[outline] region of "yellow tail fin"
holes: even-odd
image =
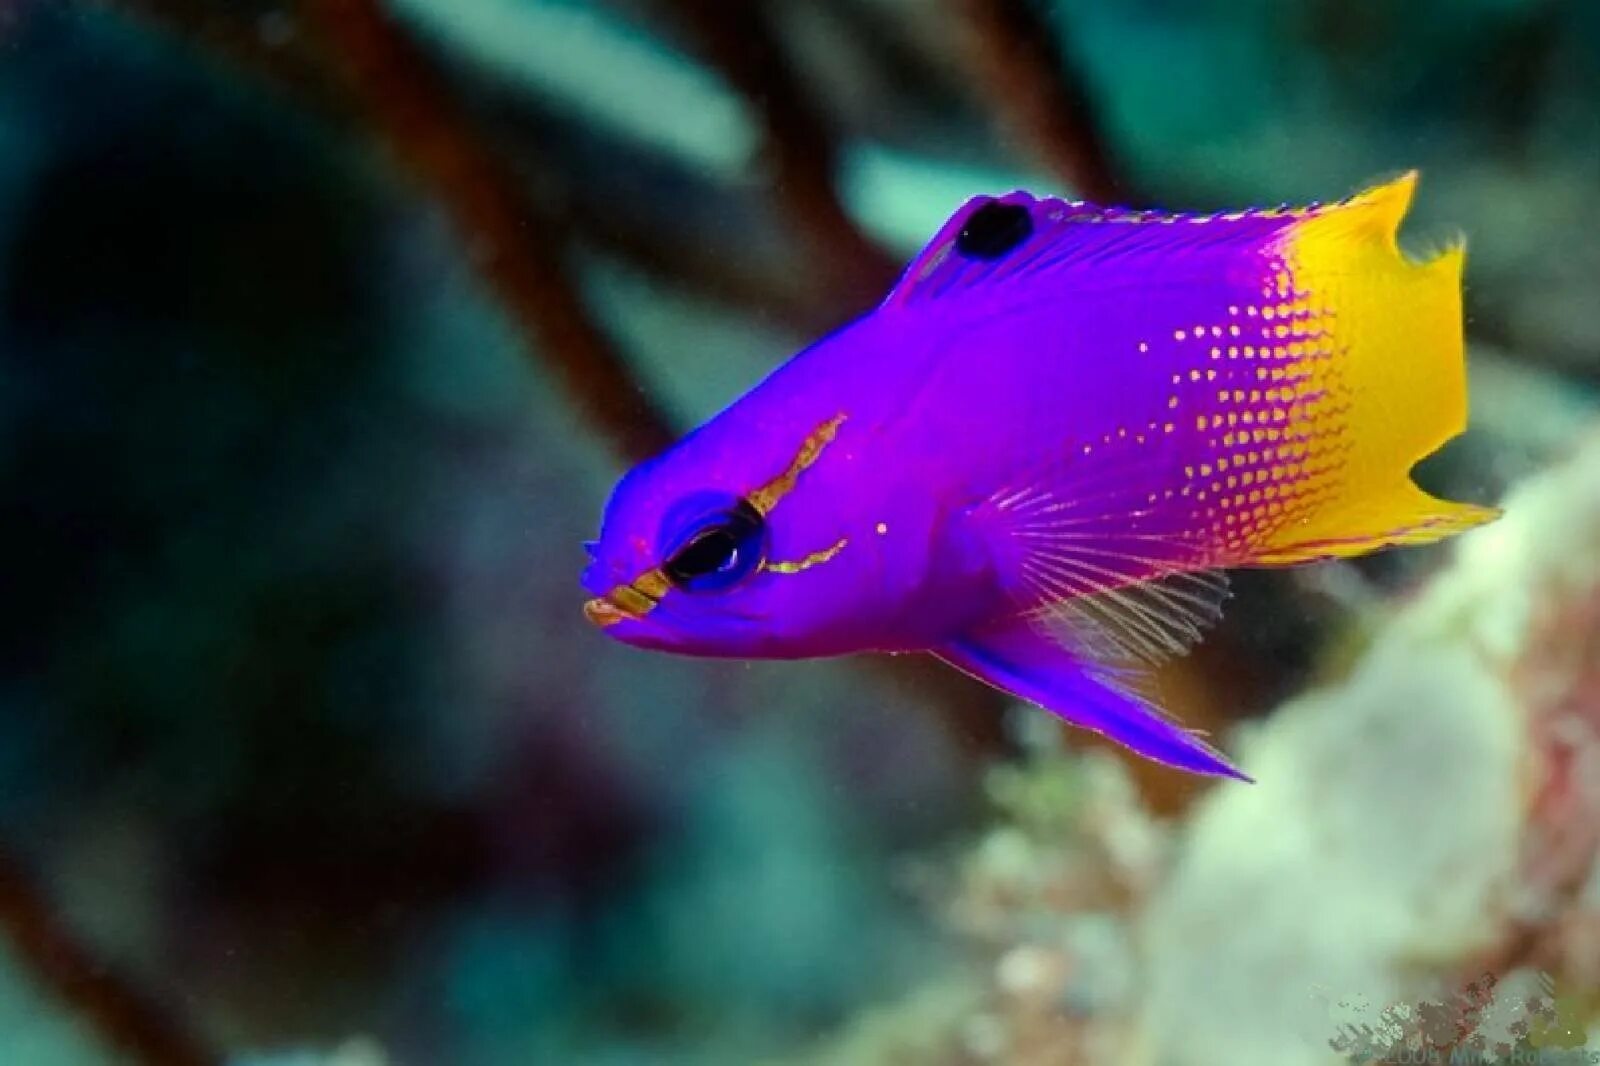
[[[1298,312],[1312,314],[1325,335],[1321,358],[1311,360],[1308,386],[1322,398],[1299,416],[1311,448],[1303,473],[1306,505],[1254,548],[1249,562],[1272,565],[1359,554],[1387,545],[1430,542],[1493,519],[1497,510],[1434,498],[1413,484],[1409,472],[1416,463],[1466,428],[1467,400],[1461,298],[1462,246],[1458,243],[1430,260],[1412,263],[1400,251],[1395,234],[1410,203],[1417,177],[1414,171],[1338,204],[1312,212],[1288,230],[1280,250]]]

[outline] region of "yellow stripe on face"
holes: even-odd
[[[635,586],[631,585],[621,585],[612,590],[609,599],[624,611],[635,616],[641,616],[653,609],[657,601],[644,595]]]
[[[795,459],[784,473],[746,497],[757,512],[765,516],[792,490],[803,472],[817,461],[823,451],[832,441],[846,416],[840,413],[821,425],[807,437]],[[813,553],[797,561],[768,563],[762,569],[781,574],[795,574],[830,560],[846,545],[848,539],[843,538],[828,548]]]
[[[827,562],[837,555],[848,543],[848,538],[840,538],[837,542],[828,548],[813,553],[798,561],[767,563],[763,569],[782,574],[792,574],[801,572],[813,566]]]
[[[603,628],[629,619],[638,620],[656,607],[661,597],[671,586],[661,568],[656,568],[646,572],[630,583],[618,584],[604,596],[588,600],[584,606],[585,616],[594,624]]]
[[[659,567],[646,572],[632,583],[632,587],[652,600],[657,601],[670,589],[671,585],[665,574]]]
[[[655,567],[630,582],[618,584],[603,596],[591,599],[584,604],[584,615],[594,624],[603,628],[627,620],[638,620],[653,610],[672,586],[661,567]],[[746,498],[756,513],[766,517],[795,486],[802,473],[814,464],[836,435],[846,416],[841,413],[823,423],[804,440],[795,458],[783,473],[750,493]],[[798,561],[767,564],[764,569],[779,573],[796,573],[833,558],[846,544],[842,538],[837,544]]]
[[[787,470],[776,478],[749,494],[747,498],[752,507],[764,517],[792,490],[803,472],[817,461],[825,447],[835,438],[839,426],[845,421],[846,416],[842,412],[825,422],[806,438],[796,457]]]
[[[593,624],[601,628],[605,628],[631,618],[608,599],[603,597],[591,599],[585,602],[583,610],[586,618]]]

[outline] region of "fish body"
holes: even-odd
[[[1187,649],[1220,613],[1227,568],[1293,564],[1437,539],[1493,518],[1493,510],[1432,498],[1411,483],[1410,467],[1464,428],[1466,394],[1461,329],[1459,246],[1421,264],[1404,258],[1394,240],[1416,180],[1409,175],[1336,204],[1220,215],[1170,216],[1017,194],[969,200],[939,231],[878,308],[806,349],[666,453],[631,470],[612,495],[585,579],[588,618],[625,643],[689,654],[799,659],[864,651],[922,651],[1155,759],[1195,772],[1242,776],[1211,746],[1164,715],[1142,691],[1143,670]]]

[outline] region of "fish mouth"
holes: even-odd
[[[596,597],[585,602],[583,606],[584,615],[590,623],[602,629],[633,618],[607,597]]]
[[[593,624],[603,629],[625,621],[638,621],[655,608],[670,585],[661,570],[655,569],[642,574],[632,582],[617,585],[604,595],[590,599],[583,604],[584,616]]]

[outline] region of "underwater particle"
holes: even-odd
[[[998,987],[1008,994],[1045,1002],[1054,999],[1066,981],[1068,963],[1060,951],[1051,950],[1037,945],[1022,945],[1012,949],[1002,956],[996,965],[995,976]]]

